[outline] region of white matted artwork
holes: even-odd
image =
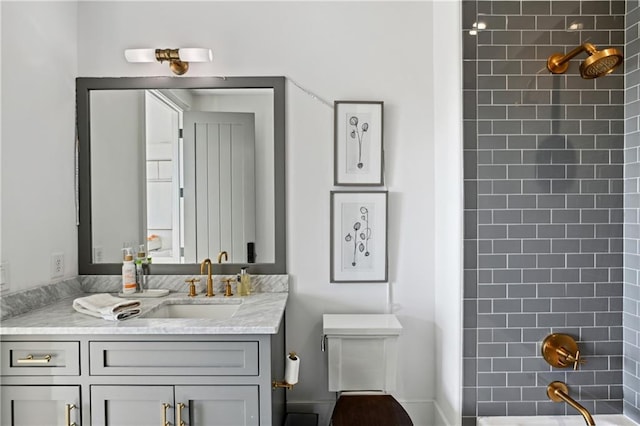
[[[358,192],[354,191],[331,191],[331,253],[330,282],[334,283],[377,282],[387,282],[387,205],[388,191],[380,191]]]
[[[360,185],[379,186],[383,184],[383,102],[373,101],[334,101],[334,185]]]

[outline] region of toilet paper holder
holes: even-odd
[[[298,376],[300,359],[298,355],[294,352],[290,352],[286,359],[285,370],[285,379],[280,381],[272,381],[272,389],[285,388],[291,390],[298,381]]]

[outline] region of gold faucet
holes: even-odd
[[[550,399],[555,402],[560,402],[564,401],[580,412],[588,426],[596,426],[595,422],[588,410],[568,395],[568,388],[566,384],[562,382],[558,381],[554,381],[548,385],[547,390],[547,394]]]
[[[201,275],[204,274],[204,269],[206,264],[207,270],[207,288],[206,297],[211,297],[215,296],[213,289],[212,266],[211,259],[207,258],[202,261],[201,266]],[[217,257],[217,262],[222,264],[222,257],[224,257],[225,262],[228,258],[227,251],[220,251]]]
[[[211,297],[215,296],[213,290],[212,267],[212,263],[210,259],[206,258],[201,264],[201,275],[205,273],[204,272],[205,264],[207,267],[207,288],[206,297]]]

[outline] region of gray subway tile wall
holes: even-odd
[[[546,385],[554,380],[565,380],[574,396],[593,413],[620,413],[623,409],[623,219],[631,217],[636,240],[630,241],[626,230],[624,246],[632,250],[637,269],[625,269],[624,289],[628,295],[626,276],[632,276],[634,285],[640,285],[640,195],[624,195],[635,200],[635,211],[623,210],[623,191],[627,188],[637,191],[640,184],[623,179],[625,124],[628,133],[638,131],[638,104],[624,104],[625,71],[621,69],[604,78],[584,81],[576,71],[584,54],[573,60],[567,75],[551,75],[546,69],[546,58],[554,52],[567,52],[586,40],[600,47],[623,47],[625,35],[638,37],[638,28],[624,24],[638,15],[638,1],[496,1],[462,0],[463,19],[465,231],[463,426],[475,425],[477,416],[574,414],[573,408],[547,400]],[[588,362],[578,371],[553,369],[540,356],[540,343],[551,331],[574,334]],[[625,347],[634,344],[634,362],[624,358],[624,379],[636,387],[632,402],[625,396],[625,405],[636,407],[640,393],[640,320],[634,320],[632,332],[625,326]],[[633,301],[625,300],[625,319],[639,311],[640,288],[635,288]],[[640,153],[627,150],[627,158],[634,158],[636,177],[640,177]],[[635,122],[624,121],[624,111],[634,114]],[[470,35],[479,21],[487,26]]]
[[[624,212],[624,274],[623,333],[624,355],[623,362],[624,412],[633,419],[640,422],[640,283],[639,277],[640,269],[640,188],[639,184],[640,176],[640,69],[639,63],[640,53],[640,5],[638,0],[627,1],[625,68],[626,72],[624,113],[625,123],[625,133]],[[617,318],[611,318],[612,322]]]

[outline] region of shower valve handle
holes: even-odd
[[[569,363],[573,363],[573,366],[574,370],[578,370],[580,364],[585,364],[586,362],[587,361],[582,358],[579,350],[577,350],[575,356],[569,354],[566,358],[566,359]]]
[[[543,341],[542,350],[542,355],[548,363],[554,367],[561,368],[566,368],[573,364],[574,371],[578,369],[580,364],[584,364],[586,362],[581,356],[581,354],[575,341],[571,336],[564,334],[551,334]]]

